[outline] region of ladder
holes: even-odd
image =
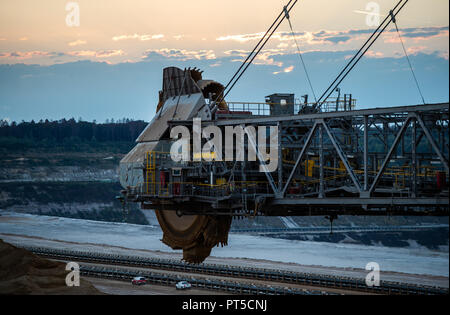
[[[156,155],[153,151],[150,151],[146,152],[146,193],[148,194],[155,195],[155,163]]]

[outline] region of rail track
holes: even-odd
[[[310,286],[325,289],[330,288],[379,294],[400,295],[449,295],[449,289],[445,288],[380,280],[380,286],[367,286],[364,279],[307,273],[303,273],[268,269],[212,264],[201,264],[195,265],[176,260],[96,253],[54,249],[37,247],[22,247],[37,255],[48,258],[70,261],[149,268],[172,271],[211,275],[216,276],[279,282],[290,284]],[[203,279],[199,279],[177,275],[169,275],[150,272],[143,272],[129,269],[91,266],[81,265],[80,270],[82,275],[129,281],[134,277],[140,275],[146,277],[150,283],[168,285],[172,285],[181,280],[188,280],[195,287],[204,288],[242,294],[301,294],[305,295],[330,294],[321,290],[313,290],[266,286],[249,285],[235,282]]]

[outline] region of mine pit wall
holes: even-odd
[[[122,186],[117,182],[54,182],[20,182],[0,183],[0,211],[8,211],[75,218],[116,222],[125,222],[139,224],[148,224],[147,220],[136,204],[130,204],[127,209],[128,213],[124,213],[121,203],[115,199]]]

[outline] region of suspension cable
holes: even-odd
[[[327,99],[359,61],[362,57],[378,38],[383,32],[392,20],[392,16],[387,15],[383,21],[371,35],[366,41],[363,45],[353,57],[347,64],[321,96],[316,104],[313,105],[313,108],[320,108],[324,102],[325,103]],[[397,11],[397,12],[392,15],[395,17],[409,0],[406,0]],[[397,4],[392,11],[393,11],[405,0],[400,0]],[[347,69],[351,64],[351,66],[347,71]],[[324,98],[325,94],[327,96]]]
[[[238,74],[244,65],[246,64],[250,57],[255,51],[276,23],[283,13],[284,12],[281,12],[269,28],[264,35],[259,41],[247,57],[242,63],[231,79],[229,81],[225,87],[224,90],[225,91],[234,79]],[[289,5],[290,4],[292,0],[290,0],[287,5]]]
[[[413,77],[417,88],[420,95],[423,103],[424,105],[426,104],[421,90],[417,79],[412,66],[408,55],[406,50],[400,33],[396,22],[395,16],[393,16],[393,13],[391,9],[390,13],[392,20],[394,24],[401,43],[402,47],[408,63]]]
[[[234,86],[245,72],[250,65],[261,50],[265,45],[270,38],[285,18],[284,11],[284,7],[283,9],[273,24],[273,25],[276,24],[272,31],[270,33],[264,40],[265,41],[260,40],[258,44],[262,42],[261,46],[258,49],[253,55],[250,59],[250,57],[254,51],[257,47],[256,47],[243,63],[240,68],[240,70],[245,63],[245,66],[229,88],[227,92],[225,94],[225,88],[224,90],[221,97],[220,95],[216,98],[215,102],[218,103],[222,102],[225,97],[227,96]],[[289,9],[287,9],[288,12],[294,7],[298,0],[295,0],[294,2]],[[228,87],[232,80],[229,80],[231,81],[227,84]],[[236,76],[239,71],[238,72],[232,77],[236,77]],[[281,17],[281,21],[278,21],[280,18]],[[269,32],[272,27],[267,31]],[[290,3],[292,0],[288,2]]]
[[[311,90],[313,94],[316,104],[317,102],[317,100],[316,95],[313,88],[308,72],[305,64],[297,41],[293,29],[289,15],[289,14],[287,11],[286,7],[284,7],[285,15],[290,27],[292,36],[296,45],[299,57],[303,66],[304,71]]]

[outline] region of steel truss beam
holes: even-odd
[[[448,111],[449,103],[440,103],[436,104],[420,105],[382,108],[367,109],[333,112],[329,112],[309,114],[294,115],[274,116],[269,116],[240,119],[235,119],[215,121],[205,121],[201,123],[206,125],[210,124],[214,124],[219,126],[224,125],[237,125],[241,124],[250,125],[269,123],[273,124],[279,121],[281,122],[286,121],[301,121],[318,119],[347,118],[369,115],[386,115],[399,113],[406,114],[412,112],[428,112],[439,111],[437,112],[447,111],[447,120],[448,118]],[[187,123],[192,123],[191,121],[187,121]],[[173,122],[180,124],[180,121],[177,122]]]
[[[202,126],[215,125],[224,128],[231,125],[254,126],[278,126],[278,170],[271,173],[266,171],[264,175],[257,171],[254,164],[246,162],[240,180],[261,183],[263,188],[245,189],[235,192],[223,200],[211,197],[194,196],[188,197],[191,202],[208,203],[209,197],[214,204],[213,208],[218,212],[230,210],[230,205],[236,209],[245,201],[245,209],[253,209],[251,202],[262,201],[260,210],[271,216],[272,211],[285,211],[286,215],[324,209],[331,211],[348,207],[374,211],[389,210],[425,212],[429,210],[435,213],[448,211],[448,188],[437,188],[437,178],[443,170],[447,173],[443,175],[448,178],[448,138],[444,133],[448,128],[448,103],[368,109],[348,111],[276,116],[254,116],[250,118],[207,121],[202,121]],[[248,136],[248,147],[254,146],[259,161],[264,161],[256,148],[256,142]],[[172,121],[169,125],[191,125],[192,121]],[[423,143],[422,138],[427,138],[430,146]],[[303,163],[307,160],[312,162],[303,168]],[[435,137],[439,131],[439,142]],[[287,149],[286,153],[281,149]]]
[[[299,155],[292,170],[286,183],[282,191],[281,196],[282,197],[284,197],[287,189],[297,169],[304,154],[308,148],[310,144],[316,129],[318,125],[318,122],[316,121],[313,126],[311,130]]]
[[[406,121],[401,128],[399,132],[398,132],[393,144],[392,144],[386,157],[369,190],[368,193],[369,197],[372,194],[380,179],[385,170],[386,167],[389,162],[394,151],[396,149],[400,139],[401,139],[411,120],[411,117],[408,117]]]
[[[346,157],[334,136],[331,132],[327,124],[322,120],[321,122],[324,127],[338,154],[345,167],[351,178],[358,192],[361,192],[361,186],[350,165]]]
[[[432,146],[432,147],[436,153],[439,157],[443,165],[447,172],[448,174],[449,170],[448,161],[444,156],[437,145],[436,144],[430,132],[423,121],[420,115],[413,113],[414,117],[417,119],[423,130],[428,140]]]

